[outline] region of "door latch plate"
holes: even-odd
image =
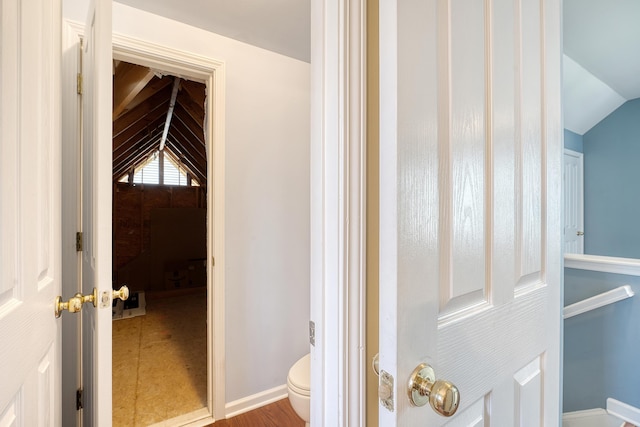
[[[111,307],[111,296],[110,292],[106,291],[103,291],[101,295],[100,302],[100,308],[107,308]]]

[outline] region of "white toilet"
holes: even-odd
[[[295,411],[305,422],[306,427],[310,427],[310,353],[300,359],[290,368],[287,379],[288,397],[291,405]]]

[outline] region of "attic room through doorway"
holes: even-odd
[[[127,283],[131,293],[130,301],[113,303],[113,426],[148,425],[196,411],[207,406],[207,214],[207,153],[204,134],[206,85],[144,66],[115,60],[113,70],[113,275],[115,288]]]

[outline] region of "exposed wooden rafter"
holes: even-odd
[[[192,100],[204,111],[204,107],[206,96],[206,94],[201,83],[199,83],[192,81],[184,80],[182,83],[182,87]]]
[[[139,92],[137,96],[127,105],[126,109],[123,113],[127,111],[135,109],[139,105],[165,88],[170,93],[173,79],[169,76],[160,77],[156,76],[152,78],[152,79],[143,90]]]
[[[127,106],[144,88],[154,76],[154,73],[148,68],[121,61],[116,68],[113,86],[113,119],[117,118],[124,110]]]
[[[121,62],[116,65],[114,80],[113,160],[113,180],[116,181],[145,164],[160,146],[173,161],[181,166],[188,176],[198,181],[199,185],[206,186],[207,162],[204,126],[206,90],[204,84],[169,76],[156,75],[146,68]],[[116,112],[116,103],[122,104]]]
[[[168,104],[167,99],[170,88],[166,88],[135,108],[120,116],[119,119],[113,122],[113,137],[115,142],[121,137],[122,133],[128,131],[133,128],[138,129],[148,126],[150,119],[152,120],[163,115],[166,110]]]

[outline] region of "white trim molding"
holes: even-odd
[[[207,175],[209,184],[207,188],[208,212],[207,236],[208,266],[207,270],[208,308],[208,337],[209,349],[207,357],[208,395],[209,423],[226,417],[225,408],[225,294],[224,230],[225,182],[225,63],[217,60],[151,43],[119,34],[113,34],[113,50],[114,58],[150,67],[182,77],[205,83],[207,92],[205,107],[205,136],[207,147]],[[201,418],[200,411],[192,414],[196,418]]]
[[[623,258],[595,255],[571,254],[564,254],[564,267],[569,268],[586,270],[612,273],[635,276],[640,276],[640,259]]]
[[[366,138],[365,134],[366,116],[366,0],[323,0],[312,3],[311,12],[311,276],[311,319],[315,324],[315,343],[311,351],[311,424],[317,426],[366,426],[365,386],[366,370],[365,352],[366,312],[365,278]]]
[[[287,384],[284,384],[268,390],[230,402],[226,406],[226,418],[230,418],[267,405],[274,402],[287,398],[288,394]]]

